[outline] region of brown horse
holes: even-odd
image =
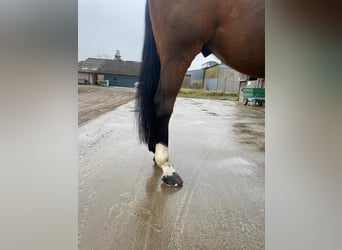
[[[142,65],[136,99],[137,119],[139,126],[139,133],[140,141],[147,144],[150,151],[154,153],[154,163],[163,169],[163,175],[162,180],[167,184],[174,187],[181,187],[184,183],[178,174],[177,174],[169,161],[168,144],[168,127],[177,94],[181,86],[185,73],[195,56],[201,52],[206,56],[213,53],[226,64],[240,72],[255,77],[264,77],[264,0],[175,0],[171,1],[163,0],[147,0],[145,26],[145,38],[142,59]]]

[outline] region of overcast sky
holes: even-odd
[[[120,50],[121,55],[123,60],[140,61],[143,44],[144,30],[144,24],[145,0],[78,0],[78,60],[84,60],[89,57],[113,58],[116,50]],[[218,59],[212,55],[206,58],[200,54],[195,59],[189,69],[199,69],[202,63],[212,60],[218,61]]]

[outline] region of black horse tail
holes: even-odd
[[[152,28],[149,10],[148,3],[146,4],[145,23],[145,33],[144,44],[143,48],[141,69],[140,70],[139,83],[137,87],[136,102],[137,120],[139,132],[139,138],[141,143],[149,144],[153,143],[152,133],[153,129],[152,127],[155,119],[155,112],[154,103],[153,99],[159,82],[160,76],[160,61],[159,56],[157,50]]]

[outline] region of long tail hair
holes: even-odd
[[[151,134],[153,123],[155,119],[155,111],[153,99],[159,82],[160,76],[160,62],[153,33],[152,28],[149,10],[148,3],[146,4],[145,21],[145,34],[143,50],[142,57],[142,63],[140,71],[139,82],[137,89],[136,100],[137,121],[139,132],[139,138],[141,143],[149,144],[151,138]]]

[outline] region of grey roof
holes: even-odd
[[[84,61],[80,61],[78,64],[78,71],[81,72],[108,73],[106,74],[118,74],[123,75],[138,76],[140,71],[140,67],[141,63],[140,62],[109,59],[107,59],[89,58]]]

